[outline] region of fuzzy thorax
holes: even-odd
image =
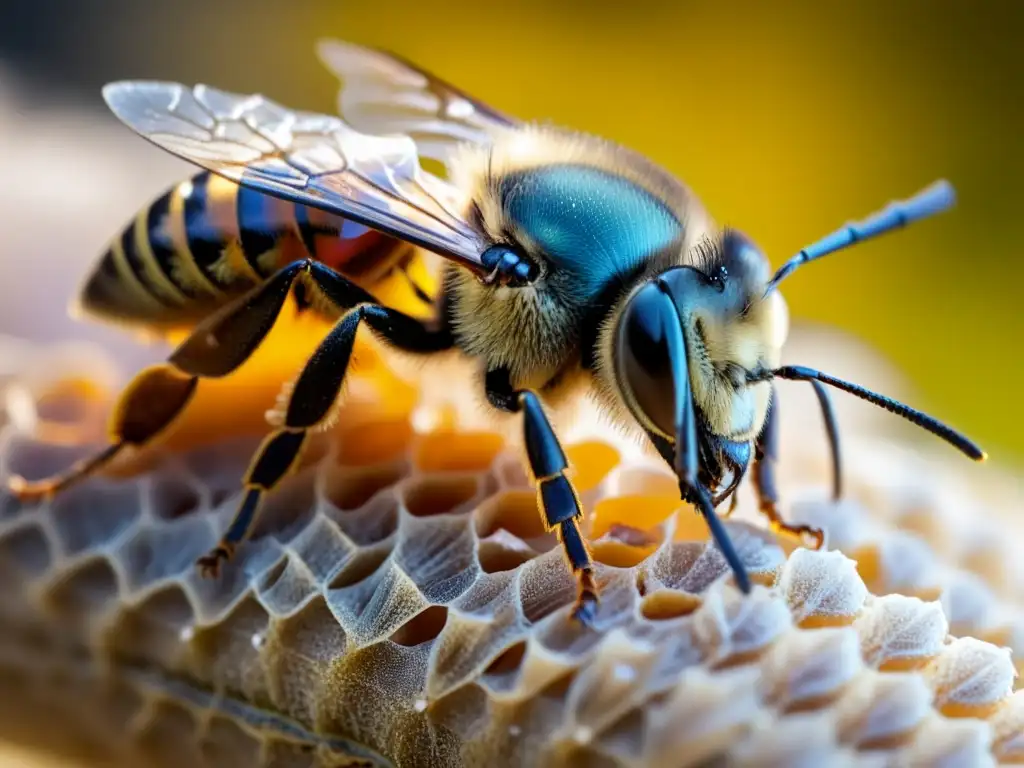
[[[542,388],[566,376],[579,365],[587,322],[601,323],[601,317],[592,320],[592,311],[605,287],[620,283],[624,295],[629,287],[619,274],[644,266],[643,242],[659,237],[670,242],[674,260],[683,259],[689,248],[708,231],[709,218],[696,197],[670,174],[633,151],[599,138],[546,126],[527,126],[497,136],[489,147],[466,145],[450,160],[449,174],[453,184],[466,191],[473,202],[472,216],[491,242],[512,244],[540,267],[540,278],[531,286],[512,288],[484,284],[457,267],[449,267],[446,280],[451,292],[451,314],[458,345],[467,353],[482,360],[487,368],[509,368],[516,386]],[[575,231],[587,235],[579,251],[558,256],[556,267],[542,241],[545,233],[527,225],[510,208],[517,193],[509,194],[509,178],[554,166],[574,166],[608,174],[657,201],[657,206],[635,203],[641,212],[660,207],[665,212],[650,216],[659,234],[652,235],[643,227],[628,231],[635,218],[620,222],[607,219]],[[623,246],[617,251],[608,244],[616,240]],[[557,204],[572,205],[562,197]],[[613,191],[608,194],[621,194],[622,186]]]

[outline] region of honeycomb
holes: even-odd
[[[840,503],[830,502],[822,437],[796,398],[786,425],[784,487],[791,517],[825,527],[831,551],[811,552],[765,532],[745,491],[728,527],[756,584],[751,596],[740,594],[698,515],[679,506],[668,470],[597,425],[573,438],[568,452],[585,506],[603,597],[594,630],[568,621],[575,588],[553,537],[543,532],[514,432],[471,427],[475,408],[456,418],[445,408],[373,409],[374,395],[356,386],[334,429],[322,434],[298,473],[269,498],[256,534],[217,581],[199,578],[193,560],[214,544],[239,499],[238,483],[259,435],[217,436],[159,454],[135,471],[89,481],[48,504],[23,509],[9,496],[0,500],[0,737],[91,765],[126,766],[912,766],[1024,764],[1024,692],[1014,690],[1024,650],[1024,592],[1014,551],[1020,525],[998,516],[1016,504],[1011,481],[986,471],[987,501],[956,465],[876,434],[870,418],[857,420],[844,443],[848,494]],[[38,476],[63,467],[99,440],[114,376],[110,361],[92,352],[11,344],[0,425],[2,472]]]

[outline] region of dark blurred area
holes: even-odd
[[[1024,310],[1018,297],[1024,274],[1020,210],[1024,209],[1024,55],[1024,5],[1018,2],[744,2],[518,3],[273,0],[5,0],[0,27],[0,76],[12,83],[22,112],[53,105],[84,112],[109,127],[108,153],[121,145],[139,161],[140,206],[188,168],[147,147],[107,115],[98,90],[110,79],[164,78],[264,93],[293,106],[331,111],[338,86],[314,56],[313,41],[322,36],[391,48],[512,114],[562,123],[613,138],[648,154],[687,181],[719,220],[749,232],[777,264],[810,241],[944,176],[955,183],[960,200],[953,212],[809,267],[785,283],[793,318],[839,326],[871,344],[906,372],[918,390],[914,401],[982,440],[995,456],[1024,456],[1024,404],[1016,397],[1024,370]],[[103,243],[90,239],[63,256],[73,286]],[[32,336],[39,326],[9,305],[0,312],[0,331]],[[108,237],[136,211],[121,202],[103,214]],[[62,225],[61,179],[57,173],[50,183],[53,226]],[[74,153],[74,125],[64,113],[62,153]],[[25,253],[2,253],[0,261],[28,258]],[[8,284],[19,271],[2,271]]]

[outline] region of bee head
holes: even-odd
[[[685,375],[693,402],[707,425],[717,434],[736,440],[751,438],[761,426],[768,406],[770,387],[757,379],[758,372],[776,367],[788,326],[785,305],[777,291],[765,295],[765,286],[771,275],[766,258],[748,238],[734,230],[727,230],[714,241],[705,240],[695,250],[687,265],[670,267],[634,290],[617,320],[615,357],[617,381],[629,408],[645,428],[672,439],[678,414],[673,374]]]
[[[785,306],[776,288],[779,283],[803,264],[949,208],[953,201],[952,187],[940,181],[908,200],[894,203],[861,222],[849,224],[801,250],[771,275],[764,255],[743,234],[727,230],[715,244],[705,243],[685,265],[669,267],[642,282],[627,298],[614,325],[613,368],[620,395],[639,423],[656,439],[674,446],[675,471],[691,485],[697,473],[697,425],[734,442],[756,438],[767,417],[772,378],[813,382],[824,409],[828,398],[820,384],[835,387],[897,414],[946,441],[972,459],[983,460],[986,453],[966,437],[927,414],[855,384],[804,366],[779,366],[779,352],[788,330]]]

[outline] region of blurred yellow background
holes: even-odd
[[[233,90],[257,90],[293,106],[330,111],[337,85],[314,57],[313,42],[322,35],[391,48],[502,109],[524,118],[547,119],[613,138],[650,155],[689,183],[719,220],[749,232],[777,264],[810,241],[944,176],[956,184],[960,205],[951,213],[809,267],[787,281],[784,291],[795,319],[833,324],[855,333],[903,368],[919,391],[914,401],[978,438],[996,458],[1024,457],[1024,403],[1017,395],[1024,370],[1024,314],[1018,296],[1024,275],[1020,210],[1024,210],[1024,55],[1024,5],[1014,2],[645,2],[543,2],[506,3],[406,1],[135,0],[38,0],[6,10],[0,37],[0,66],[30,79],[28,92],[43,101],[77,104],[108,120],[98,88],[111,79],[149,77],[208,82]],[[52,180],[54,215],[59,223],[60,178]],[[111,211],[112,221],[126,221],[133,209]],[[0,311],[0,332],[14,323]],[[125,146],[139,141],[124,131]],[[98,252],[90,241],[86,261]]]

